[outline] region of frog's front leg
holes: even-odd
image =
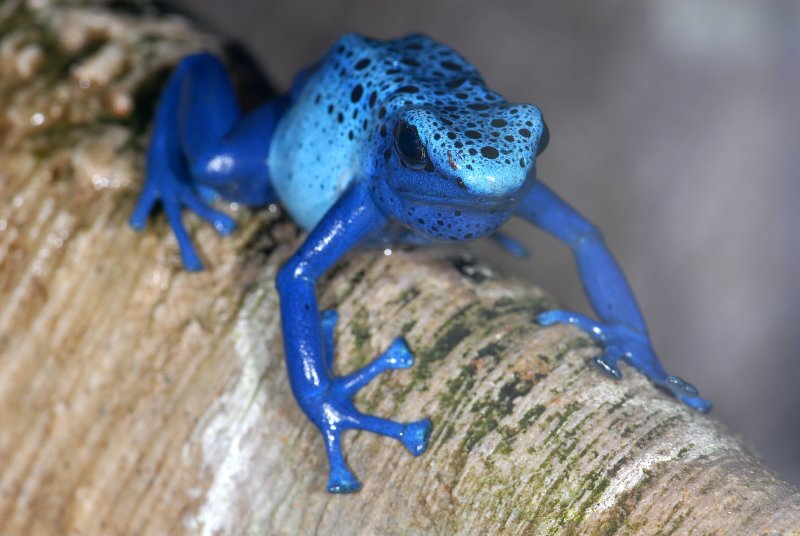
[[[319,312],[315,290],[316,281],[346,253],[366,237],[387,224],[387,219],[373,202],[364,183],[356,181],[328,212],[289,261],[282,267],[277,279],[277,286],[280,296],[283,339],[291,387],[300,407],[322,433],[330,463],[328,490],[332,492],[353,492],[361,486],[347,467],[341,448],[341,433],[348,429],[361,429],[398,439],[413,455],[420,455],[426,448],[431,425],[428,419],[407,423],[399,423],[361,413],[354,407],[352,399],[359,390],[380,373],[390,369],[411,367],[414,358],[401,338],[395,340],[386,352],[364,368],[346,376],[334,376],[332,372],[333,333],[336,316],[332,311]]]
[[[228,234],[235,226],[234,220],[222,213],[211,209],[207,203],[220,196],[249,205],[258,206],[271,202],[274,197],[267,174],[266,156],[274,126],[286,105],[285,98],[274,99],[245,117],[241,117],[234,91],[224,67],[218,59],[206,53],[191,56],[183,60],[171,75],[159,101],[147,157],[146,178],[143,190],[130,219],[131,226],[138,230],[143,228],[150,213],[158,202],[162,204],[179,244],[184,265],[189,270],[201,270],[202,264],[182,223],[181,210],[185,206],[213,225],[221,234]]]
[[[544,325],[569,323],[584,329],[596,340],[604,345],[605,353],[593,359],[602,371],[615,378],[622,377],[617,362],[622,358],[658,385],[667,389],[689,406],[703,412],[711,410],[711,404],[699,396],[696,388],[678,377],[667,374],[652,348],[645,322],[624,275],[595,227],[542,183],[538,181],[517,210],[517,214],[568,244],[574,252],[585,291],[600,321],[569,311],[549,311],[539,315],[539,322]]]

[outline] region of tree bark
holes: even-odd
[[[183,272],[175,241],[162,215],[156,215],[143,233],[135,233],[125,224],[141,185],[147,124],[166,69],[190,51],[223,47],[178,16],[157,12],[143,4],[59,4],[5,0],[0,5],[0,398],[0,534],[463,534],[739,534],[800,532],[800,494],[764,467],[714,419],[690,411],[627,368],[622,382],[604,378],[588,364],[597,349],[585,334],[571,327],[537,327],[535,315],[556,303],[537,288],[508,278],[454,249],[362,251],[348,256],[318,287],[322,306],[338,310],[336,369],[344,373],[366,363],[402,333],[417,356],[413,369],[383,374],[357,397],[361,409],[398,420],[433,419],[434,427],[428,452],[414,459],[398,443],[371,434],[349,433],[344,443],[350,464],[365,486],[357,495],[326,494],[327,464],[320,435],[295,406],[286,377],[274,277],[279,266],[299,244],[298,230],[275,208],[254,213],[228,205],[241,224],[232,238],[221,238],[190,214],[184,215],[208,268],[202,273]]]

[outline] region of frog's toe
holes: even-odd
[[[667,388],[676,396],[682,396],[691,398],[698,397],[699,391],[695,386],[676,376],[671,376],[667,377],[664,383],[666,388]]]
[[[341,447],[341,430],[334,427],[330,422],[323,432],[329,461],[329,474],[327,490],[332,493],[351,493],[359,490],[361,486],[360,482],[350,470],[347,465],[344,458]]]
[[[525,247],[520,242],[501,232],[496,232],[489,236],[493,241],[512,255],[519,258],[526,258],[530,255]]]
[[[214,227],[221,235],[226,236],[230,235],[236,227],[236,222],[230,217],[223,213],[216,212],[216,216],[210,221]]]
[[[234,219],[227,215],[211,208],[193,193],[187,186],[181,194],[181,200],[184,205],[213,226],[217,232],[224,236],[228,235],[236,228],[236,223]]]
[[[564,322],[565,315],[566,311],[556,310],[549,310],[541,313],[537,316],[537,323],[541,325],[546,327]]]
[[[402,369],[412,367],[414,362],[414,355],[410,350],[402,337],[397,337],[392,343],[385,353],[380,357],[386,364],[388,368]]]
[[[617,347],[609,346],[604,354],[592,358],[593,362],[598,369],[606,375],[614,379],[618,380],[622,378],[622,374],[618,364],[623,355],[622,350]]]
[[[586,315],[570,311],[560,310],[549,310],[542,313],[537,316],[537,323],[543,326],[550,326],[558,324],[572,324],[583,330],[588,332],[593,338],[598,339],[602,338],[604,334],[604,327],[596,320]]]
[[[158,196],[154,189],[146,187],[141,193],[137,201],[137,203],[129,219],[129,225],[137,231],[142,230],[146,224],[148,218],[158,200]]]
[[[404,425],[404,429],[400,440],[407,450],[415,456],[420,456],[427,448],[432,425],[430,419],[426,418],[421,420]]]
[[[693,397],[681,395],[675,395],[679,400],[693,409],[702,413],[707,413],[713,408],[713,404],[709,401],[703,398],[697,396]]]
[[[327,491],[331,493],[338,493],[340,494],[357,492],[361,488],[361,484],[357,478],[345,467],[340,467],[336,470],[332,467],[331,469],[327,486]]]
[[[700,412],[705,413],[709,412],[712,408],[712,403],[698,396],[700,392],[695,386],[679,377],[672,375],[664,377],[661,381],[654,379],[656,384],[670,391],[672,395],[690,407]]]
[[[413,364],[413,356],[402,337],[398,337],[392,343],[386,351],[366,366],[348,375],[338,378],[333,382],[335,389],[339,389],[346,395],[350,397],[354,395],[376,377],[387,370],[395,369],[410,368]]]
[[[179,204],[171,200],[162,200],[163,205],[169,222],[178,243],[182,259],[184,266],[187,271],[203,271],[203,265],[182,222],[181,212],[181,208]]]

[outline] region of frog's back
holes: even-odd
[[[465,106],[477,111],[488,108],[488,103],[504,102],[501,96],[487,89],[475,68],[452,49],[423,35],[413,34],[396,40],[378,41],[355,34],[347,34],[338,40],[318,63],[302,76],[293,91],[293,101],[277,128],[269,151],[269,166],[272,183],[281,202],[298,224],[307,229],[314,226],[352,181],[364,178],[381,137],[386,136],[386,118],[399,108],[424,105],[441,110],[445,124],[459,121],[459,110]]]

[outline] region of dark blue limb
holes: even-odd
[[[539,315],[539,322],[543,325],[570,323],[588,332],[606,348],[604,354],[593,359],[598,367],[611,377],[621,378],[618,360],[623,359],[658,385],[667,389],[689,406],[703,412],[710,411],[711,403],[699,397],[695,387],[679,378],[667,374],[652,348],[643,317],[623,273],[594,226],[541,182],[537,182],[517,210],[517,214],[563,241],[572,249],[587,296],[600,321],[581,314],[565,311],[549,311]]]
[[[328,369],[332,370],[333,366],[333,361],[335,353],[335,341],[334,332],[335,326],[338,321],[338,313],[334,310],[324,310],[321,315],[321,325],[323,333],[326,363]]]
[[[402,338],[397,338],[383,354],[360,370],[340,378],[340,388],[343,393],[348,396],[353,396],[381,373],[387,370],[410,368],[413,364],[413,355]]]
[[[528,250],[520,242],[501,232],[496,232],[488,237],[498,245],[504,249],[510,254],[519,258],[528,258]]]
[[[275,199],[267,174],[266,156],[273,130],[286,105],[285,98],[275,99],[241,119],[233,88],[221,62],[210,54],[197,54],[182,61],[171,76],[163,92],[154,121],[152,138],[148,151],[145,185],[130,220],[130,225],[138,230],[143,228],[150,213],[158,202],[162,204],[179,244],[184,265],[189,270],[201,270],[202,264],[182,223],[181,209],[185,206],[213,225],[222,235],[229,234],[235,227],[234,219],[209,207],[208,203],[218,196],[258,207]]]
[[[380,373],[391,369],[411,367],[413,356],[402,340],[396,340],[385,353],[359,371],[342,377],[335,377],[332,372],[333,346],[333,330],[336,320],[335,312],[327,311],[320,315],[315,292],[316,281],[345,254],[365,238],[387,224],[386,218],[372,200],[364,183],[356,182],[342,196],[310,234],[301,247],[281,269],[277,279],[277,287],[280,295],[283,338],[290,384],[300,407],[321,432],[325,440],[330,466],[328,490],[332,492],[350,492],[359,489],[359,483],[347,467],[341,450],[340,433],[348,429],[361,429],[395,438],[416,456],[426,450],[431,422],[426,419],[411,423],[399,423],[359,413],[351,402],[354,395]]]

